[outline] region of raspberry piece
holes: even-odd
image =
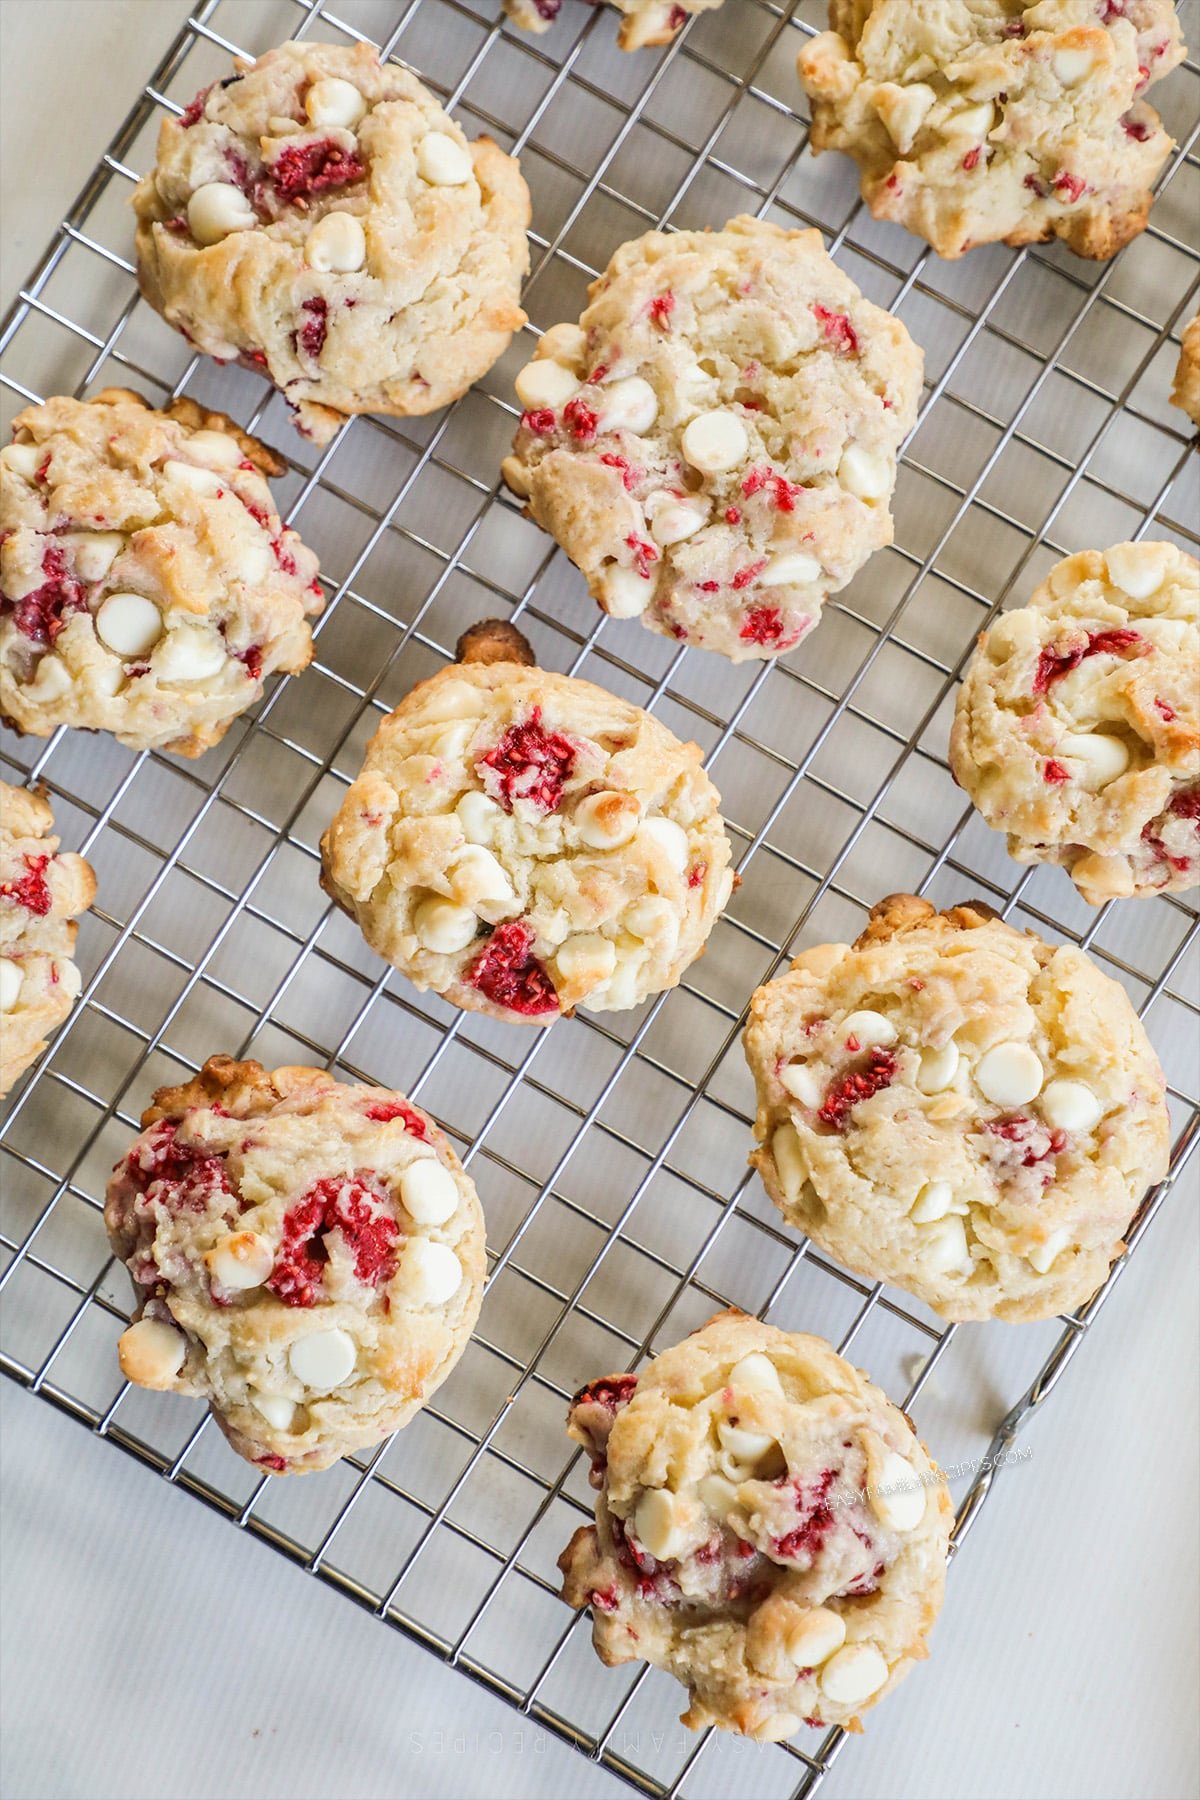
[[[595,438],[598,426],[598,413],[577,395],[563,408],[563,423],[574,437],[581,441],[590,441]]]
[[[268,1453],[253,1459],[256,1466],[263,1466],[275,1472],[285,1472],[288,1467],[287,1461],[283,1456],[276,1453]]]
[[[647,309],[651,322],[661,330],[666,331],[670,329],[670,316],[676,304],[674,293],[666,292],[651,299]]]
[[[297,347],[314,360],[318,360],[326,339],[328,327],[328,304],[324,297],[314,296],[303,301],[301,310],[306,316],[296,334]]]
[[[766,566],[766,559],[761,559],[740,569],[734,575],[731,583],[732,589],[740,591],[755,582]]]
[[[742,494],[748,498],[765,489],[770,489],[773,503],[778,511],[788,513],[793,512],[795,499],[802,491],[800,484],[793,483],[780,473],[761,465],[750,469],[742,483]]]
[[[740,509],[735,506],[731,506],[726,509],[724,514],[725,522],[731,525],[735,525],[741,523],[742,515]]]
[[[348,152],[338,143],[327,139],[285,146],[268,169],[269,178],[280,198],[288,204],[315,194],[344,186],[363,178],[365,165],[353,151]]]
[[[1042,198],[1046,197],[1047,190],[1043,182],[1037,175],[1030,173],[1024,177],[1023,186],[1037,196]]]
[[[562,0],[534,0],[535,8],[540,17],[549,24],[558,17]]]
[[[179,124],[181,128],[188,129],[194,126],[201,118],[206,100],[216,83],[210,83],[198,91],[180,117]]]
[[[260,679],[262,674],[262,646],[252,645],[246,649],[235,653],[236,659],[244,665],[250,678],[256,681]]]
[[[739,639],[763,645],[778,642],[783,634],[783,618],[779,608],[758,608],[747,613],[739,629]]]
[[[861,1069],[849,1072],[830,1088],[818,1113],[819,1120],[839,1133],[845,1131],[852,1109],[889,1085],[897,1072],[897,1058],[891,1051],[875,1048],[869,1053],[866,1063]]]
[[[981,155],[981,147],[975,146],[966,153],[961,162],[962,169],[969,172],[977,166]]]
[[[37,916],[45,916],[51,909],[52,897],[44,872],[50,861],[48,854],[22,856],[27,873],[15,881],[0,883],[0,894],[16,903]]]
[[[428,1141],[426,1122],[414,1109],[402,1100],[373,1102],[364,1109],[366,1117],[376,1122],[389,1122],[399,1118],[403,1120],[406,1133],[424,1141]]]
[[[1170,704],[1160,698],[1155,698],[1153,704],[1165,722],[1173,722],[1177,717],[1177,712]]]
[[[672,31],[678,31],[686,22],[689,16],[687,10],[682,5],[674,4],[668,18],[668,28]]]
[[[594,1609],[610,1613],[616,1611],[619,1603],[617,1590],[614,1586],[603,1590],[592,1590],[589,1595],[589,1603]],[[542,5],[546,4],[546,0],[540,0],[539,11]],[[553,3],[557,9],[558,0],[553,0]]]
[[[1200,786],[1187,790],[1182,790],[1172,797],[1167,809],[1171,814],[1200,825]]]
[[[520,423],[521,427],[530,430],[536,435],[546,437],[553,435],[557,427],[556,415],[552,409],[542,408],[522,413]]]
[[[706,875],[708,866],[706,862],[700,860],[689,869],[687,876],[687,887],[696,888],[702,885]]]
[[[34,643],[53,644],[62,630],[70,613],[86,610],[86,588],[68,569],[65,549],[53,544],[45,552],[42,563],[43,583],[18,601],[4,599],[0,606],[0,613],[12,613],[17,628]]]
[[[601,1405],[614,1414],[630,1400],[638,1385],[638,1376],[632,1372],[616,1376],[600,1378],[582,1387],[572,1398],[570,1411],[585,1403]]]
[[[1069,772],[1063,764],[1056,759],[1050,759],[1045,762],[1043,770],[1043,780],[1049,784],[1061,784],[1069,781]]]
[[[835,1526],[834,1512],[828,1502],[829,1493],[837,1478],[838,1471],[829,1467],[811,1485],[811,1492],[806,1494],[804,1481],[795,1481],[797,1510],[801,1516],[801,1523],[782,1537],[772,1540],[773,1557],[788,1561],[803,1562],[811,1567],[819,1555],[826,1539]]]
[[[1053,185],[1056,192],[1063,196],[1070,203],[1075,203],[1087,189],[1087,183],[1080,177],[1065,171],[1061,171],[1055,176]]]
[[[510,727],[493,749],[476,760],[475,768],[490,797],[511,814],[517,801],[528,801],[545,814],[557,810],[565,784],[571,774],[575,760],[575,747],[563,734],[542,729],[540,708],[534,708],[528,719]]]
[[[1151,135],[1151,128],[1146,120],[1126,115],[1121,122],[1126,134],[1135,141],[1147,142]]]
[[[559,1010],[555,989],[543,966],[532,954],[533,932],[524,921],[516,920],[498,926],[466,972],[465,979],[496,1005],[525,1016],[536,1016]]]
[[[399,1226],[377,1175],[369,1172],[346,1177],[330,1177],[317,1182],[284,1216],[282,1241],[267,1286],[287,1305],[308,1307],[321,1298],[324,1265],[328,1262],[328,1249],[323,1240],[327,1234],[338,1232],[354,1259],[354,1275],[365,1286],[376,1286],[390,1278],[395,1269]]]
[[[1026,1115],[1017,1114],[985,1122],[985,1130],[994,1136],[1014,1146],[1013,1154],[1022,1167],[1029,1168],[1060,1152],[1066,1145],[1066,1133],[1061,1130],[1047,1131],[1045,1126]]]
[[[832,311],[819,304],[814,304],[812,310],[820,325],[826,339],[838,355],[856,355],[859,348],[857,336],[847,315]]]
[[[223,1153],[179,1142],[176,1123],[161,1119],[137,1142],[124,1160],[124,1175],[142,1191],[146,1203],[160,1203],[168,1212],[187,1211],[205,1212],[218,1194],[232,1196],[233,1192],[228,1176]]]
[[[639,539],[635,533],[629,533],[626,538],[626,544],[634,553],[634,567],[638,575],[645,579],[650,579],[650,565],[658,560],[659,552],[655,545],[644,539]]]
[[[627,491],[633,491],[644,475],[644,470],[632,466],[626,458],[614,453],[604,453],[599,460],[603,465],[615,468],[621,471],[623,484]]]
[[[1022,19],[1011,19],[1004,25],[1003,36],[1007,38],[1024,38],[1027,34],[1027,27]]]
[[[1126,628],[1089,633],[1085,644],[1061,653],[1048,645],[1040,654],[1033,682],[1033,693],[1042,695],[1057,681],[1075,669],[1087,657],[1104,653],[1122,656],[1144,641],[1138,632]]]

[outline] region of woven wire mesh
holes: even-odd
[[[1200,291],[1200,68],[1191,60],[1154,94],[1177,141],[1147,232],[1110,265],[1090,266],[1059,250],[981,250],[952,265],[864,212],[846,159],[812,160],[793,58],[823,22],[823,0],[786,8],[740,0],[694,20],[666,52],[620,55],[609,10],[570,5],[551,34],[526,40],[499,25],[489,0],[206,0],[155,71],[5,324],[4,423],[30,398],[130,384],[158,403],[182,391],[230,412],[289,459],[280,505],[320,555],[327,602],[310,671],[278,686],[198,764],[64,731],[45,742],[3,737],[6,776],[47,786],[64,840],[94,863],[100,898],[79,931],[84,998],[7,1108],[1,1233],[4,1371],[299,1562],[648,1793],[810,1794],[846,1741],[838,1730],[759,1750],[676,1726],[680,1690],[657,1670],[599,1668],[586,1624],[558,1601],[554,1557],[591,1506],[585,1471],[561,1429],[566,1398],[586,1377],[639,1363],[729,1303],[829,1337],[910,1409],[941,1462],[963,1469],[956,1548],[999,1477],[970,1465],[1010,1443],[1065,1369],[1119,1275],[1073,1318],[968,1334],[838,1268],[784,1230],[745,1164],[753,1097],[737,1039],[748,993],[805,944],[853,936],[880,893],[906,887],[944,903],[974,893],[1051,939],[1081,942],[1139,1005],[1168,1073],[1175,1137],[1171,1174],[1127,1236],[1134,1248],[1193,1146],[1200,1109],[1196,910],[1178,895],[1090,912],[1059,871],[1018,869],[962,801],[944,757],[956,680],[979,629],[998,606],[1021,603],[1060,554],[1149,533],[1197,549],[1197,459],[1167,397],[1180,331]],[[926,393],[896,489],[896,538],[829,607],[816,638],[779,664],[735,667],[599,617],[569,564],[496,485],[514,419],[510,382],[539,329],[580,312],[585,287],[620,242],[649,228],[716,225],[739,210],[823,229],[833,254],[871,298],[894,309],[926,350]],[[479,1328],[452,1379],[396,1440],[302,1482],[268,1478],[237,1460],[196,1403],[126,1387],[113,1352],[131,1297],[103,1239],[102,1187],[150,1092],[217,1051],[327,1064],[343,1076],[398,1085],[437,1115],[477,1180],[488,1216],[490,1277]],[[678,734],[698,739],[723,796],[743,883],[703,958],[674,992],[630,1014],[579,1017],[535,1034],[455,1012],[381,966],[319,891],[316,844],[383,712],[445,659],[464,625],[497,613],[520,619],[545,666],[580,673],[657,712]],[[432,420],[357,419],[319,454],[296,437],[277,396],[254,376],[196,358],[138,297],[130,257],[129,185],[151,161],[159,119],[227,69],[231,51],[258,53],[287,36],[373,41],[414,67],[463,122],[518,153],[534,198],[528,331],[476,389]]]

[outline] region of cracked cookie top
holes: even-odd
[[[670,44],[692,15],[715,9],[724,0],[609,0],[621,15],[618,37],[619,48],[627,51]],[[503,9],[508,18],[522,30],[538,33],[545,32],[558,19],[563,0],[503,0]]]

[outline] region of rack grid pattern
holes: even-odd
[[[558,1601],[554,1556],[591,1505],[584,1471],[561,1430],[566,1398],[587,1377],[638,1363],[729,1303],[830,1337],[912,1411],[941,1461],[1006,1451],[1077,1352],[1124,1266],[1076,1316],[967,1341],[915,1302],[852,1277],[786,1231],[745,1167],[753,1098],[737,1041],[747,995],[805,944],[853,935],[878,894],[906,886],[941,902],[977,892],[1014,921],[1086,946],[1135,998],[1166,1065],[1176,1132],[1171,1171],[1128,1233],[1131,1253],[1186,1162],[1200,1121],[1196,911],[1179,895],[1090,913],[1058,871],[1018,869],[962,803],[944,759],[955,684],[979,628],[1071,549],[1152,534],[1197,550],[1197,466],[1182,418],[1165,404],[1181,329],[1200,293],[1200,67],[1192,59],[1154,94],[1178,143],[1147,232],[1110,265],[1091,266],[1060,250],[988,248],[950,265],[864,212],[846,159],[812,159],[794,54],[823,21],[823,0],[737,0],[695,19],[664,53],[618,54],[611,10],[569,4],[546,37],[522,38],[495,18],[491,0],[203,0],[147,83],[5,323],[4,419],[43,394],[132,384],[158,403],[183,391],[231,412],[288,457],[283,508],[321,557],[327,599],[311,671],[273,689],[217,750],[193,764],[74,734],[2,742],[8,779],[46,784],[64,839],[97,866],[99,902],[80,928],[84,997],[6,1111],[1,1232],[4,1372],[320,1576],[647,1794],[811,1795],[846,1742],[837,1729],[737,1759],[728,1740],[674,1729],[679,1690],[656,1670],[599,1668],[586,1622]],[[579,312],[585,287],[620,241],[649,228],[718,224],[738,210],[817,227],[867,295],[897,311],[927,352],[926,391],[898,482],[896,539],[830,607],[816,637],[778,665],[736,668],[599,617],[570,566],[496,485],[514,418],[510,383],[539,329]],[[479,1328],[457,1372],[404,1434],[320,1476],[284,1483],[240,1464],[196,1404],[125,1387],[112,1348],[129,1314],[128,1282],[106,1251],[101,1215],[104,1180],[151,1091],[220,1049],[399,1085],[436,1114],[476,1177],[489,1219],[489,1284]],[[126,198],[165,111],[177,111],[238,52],[258,53],[286,36],[372,41],[413,66],[467,126],[518,152],[535,200],[528,329],[485,382],[432,420],[355,420],[320,454],[292,433],[279,399],[256,377],[197,359],[136,295]],[[383,712],[444,659],[465,624],[496,613],[520,620],[545,665],[595,678],[699,741],[725,801],[743,886],[682,987],[631,1015],[582,1016],[536,1034],[455,1013],[381,966],[317,888],[316,843]],[[958,1507],[957,1550],[996,1483],[996,1467],[977,1470]],[[1012,1395],[1010,1409],[960,1425],[967,1387]],[[980,1382],[981,1353],[1003,1380]]]

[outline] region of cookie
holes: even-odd
[[[485,136],[471,144],[416,77],[365,44],[343,47],[305,42],[285,43],[254,62],[236,58],[234,75],[199,92],[182,116],[162,123],[154,172],[140,181],[133,196],[139,281],[144,298],[199,349],[222,361],[237,359],[269,376],[294,411],[299,428],[317,443],[325,443],[352,413],[425,414],[449,404],[491,367],[525,319],[518,293],[528,266],[529,195],[517,163]]]
[[[1052,946],[1003,922],[977,901],[939,913],[924,899],[895,894],[873,907],[868,927],[852,946],[833,943],[808,950],[753,996],[743,1044],[759,1097],[752,1162],[786,1221],[856,1273],[906,1289],[946,1319],[1039,1319],[1079,1306],[1093,1294],[1124,1247],[1120,1238],[1148,1188],[1166,1173],[1170,1131],[1162,1070],[1124,990],[1074,945]]]
[[[47,1037],[68,1015],[81,987],[79,972],[72,959],[77,929],[73,920],[92,905],[96,884],[92,868],[79,854],[59,852],[51,807],[42,795],[0,781],[0,1015],[4,1016],[0,1039],[0,1098],[7,1094],[22,1073],[46,1046]]]
[[[1183,889],[1200,883],[1200,564],[1170,543],[1128,543],[1071,556],[1056,565],[1025,607],[1001,615],[983,635],[960,689],[950,743],[951,770],[989,826],[1008,832],[1008,851],[1019,863],[1058,863],[1066,869],[1085,900],[1097,905],[1112,898]]]
[[[122,1373],[137,1385],[207,1398],[219,1426],[238,1455],[280,1474],[325,1469],[343,1455],[371,1446],[408,1422],[456,1365],[478,1314],[485,1271],[484,1223],[474,1185],[431,1117],[390,1089],[340,1084],[324,1070],[294,1066],[269,1073],[259,1064],[216,1056],[193,1081],[157,1092],[142,1119],[142,1132],[112,1172],[104,1219],[114,1252],[128,1267],[137,1297],[135,1320],[118,1341]]]
[[[0,452],[0,712],[22,732],[45,737],[62,725],[105,730],[133,749],[163,748],[194,758],[218,741],[238,715],[260,698],[267,674],[302,671],[312,657],[310,618],[323,604],[315,557],[280,520],[264,475],[283,473],[277,458],[225,417],[180,398],[160,413],[131,391],[108,388],[86,403],[60,396],[16,415],[14,442]]]
[[[890,542],[897,447],[915,421],[923,358],[900,322],[868,301],[827,256],[818,231],[790,231],[743,215],[716,232],[651,233],[621,247],[598,282],[578,326],[563,324],[548,330],[515,382],[523,412],[503,477],[584,574],[592,595],[607,612],[736,660],[771,658],[793,648],[816,626],[826,596],[843,588],[874,550]]]
[[[1015,246],[1059,237],[1082,257],[1108,258],[1144,228],[1152,199],[1151,188],[1174,145],[1144,93],[1184,58],[1185,50],[1173,0],[1043,0],[1025,9],[1006,0],[929,7],[917,0],[830,0],[830,27],[801,50],[797,68],[812,105],[812,148],[845,150],[860,166],[862,195],[874,217],[899,222],[949,259],[997,239]]]
[[[567,1430],[591,1455],[596,1524],[578,1530],[560,1560],[567,1603],[592,1608],[594,1647],[606,1665],[643,1659],[672,1673],[690,1692],[682,1723],[696,1729],[714,1725],[769,1742],[791,1737],[802,1725],[860,1727],[860,1715],[890,1692],[927,1652],[925,1640],[942,1604],[952,1510],[945,1483],[902,1411],[821,1338],[786,1332],[730,1310],[659,1356],[640,1375],[622,1374],[591,1382],[573,1399]]]
[[[1171,403],[1181,409],[1194,424],[1200,427],[1200,313],[1189,321],[1182,334],[1180,354],[1171,395]]]
[[[622,15],[618,35],[618,47],[627,51],[670,44],[692,15],[715,9],[723,0],[610,0]],[[520,29],[535,33],[546,32],[559,16],[562,0],[503,0],[503,12]]]
[[[675,984],[699,954],[732,889],[731,852],[719,810],[720,796],[702,769],[699,746],[681,743],[660,721],[588,682],[531,667],[532,653],[511,627],[487,625],[463,639],[461,661],[418,685],[380,727],[368,748],[364,765],[322,841],[323,883],[332,898],[356,919],[369,945],[413,982],[458,1006],[512,1022],[547,1024],[581,1004],[593,1011],[624,1010]]]

